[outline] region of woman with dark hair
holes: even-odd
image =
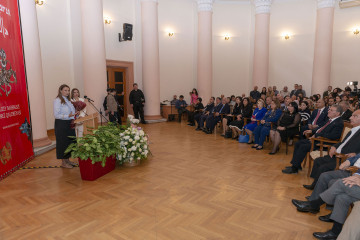
[[[263,87],[261,93],[259,94],[264,94],[266,98],[267,93],[267,91],[266,87]]]
[[[301,102],[300,103],[300,108],[299,113],[301,117],[301,124],[303,125],[307,125],[308,123],[308,121],[311,115],[311,111],[309,109],[309,103],[307,101],[303,101]]]
[[[342,101],[340,96],[338,94],[335,98],[335,104],[338,104]]]
[[[227,116],[223,118],[222,122],[223,128],[223,132],[221,136],[225,136],[225,132],[229,130],[229,123],[233,121],[233,116],[237,117],[241,112],[241,108],[242,102],[241,104],[241,99],[240,97],[236,97],[235,102],[235,104],[231,114],[228,114]]]
[[[63,84],[59,87],[58,94],[55,100],[53,105],[54,109],[55,125],[56,147],[56,151],[57,159],[61,159],[62,163],[61,167],[66,168],[72,168],[77,164],[70,161],[70,153],[65,154],[65,151],[70,144],[75,140],[69,137],[71,136],[75,136],[75,130],[72,126],[72,122],[74,118],[79,112],[76,112],[74,107],[70,100],[70,89],[68,85]]]
[[[253,142],[253,132],[257,125],[257,121],[262,120],[265,115],[267,111],[267,110],[265,107],[265,102],[261,99],[260,98],[257,102],[257,107],[254,111],[251,117],[251,122],[246,125],[245,126],[244,128],[246,132],[249,136],[249,140],[248,144],[254,143]]]
[[[248,97],[244,97],[242,103],[240,107],[240,113],[241,114],[237,115],[236,120],[230,122],[229,127],[232,130],[233,134],[233,139],[237,139],[238,137],[241,133],[241,131],[244,125],[244,118],[250,118],[252,115],[252,106]]]
[[[282,140],[282,142],[286,142],[288,138],[293,138],[295,135],[299,133],[299,125],[301,118],[300,114],[298,112],[298,106],[296,102],[291,102],[288,107],[288,111],[283,112],[283,113],[277,122],[277,126],[273,128],[270,132],[270,137],[273,143],[273,147],[271,152],[268,154],[272,155],[276,153],[279,149],[280,144]]]
[[[192,92],[190,92],[191,100],[190,104],[193,105],[195,105],[197,102],[198,97],[198,93],[196,88],[193,88]]]
[[[278,100],[270,102],[271,107],[267,112],[264,117],[260,122],[260,125],[257,126],[254,131],[254,141],[255,145],[251,148],[255,148],[258,150],[262,150],[263,148],[263,144],[266,138],[269,134],[270,133],[271,123],[276,124],[282,113],[282,111],[280,108],[280,104]]]

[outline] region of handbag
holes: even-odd
[[[241,134],[240,136],[239,134],[239,143],[245,143],[249,142],[249,135],[246,133],[245,135]],[[245,129],[242,129],[242,133],[244,130]]]
[[[230,130],[231,131],[226,131],[225,134],[225,138],[232,138],[232,131]]]

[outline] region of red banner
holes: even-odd
[[[33,152],[28,100],[26,80],[21,32],[18,1],[16,0],[0,0],[0,179],[2,179],[22,166],[34,156]]]

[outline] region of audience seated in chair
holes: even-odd
[[[240,134],[245,122],[245,119],[249,119],[252,115],[253,110],[252,109],[252,105],[250,102],[249,98],[244,98],[241,105],[240,113],[241,114],[237,115],[236,119],[229,124],[229,128],[231,129],[233,137],[233,139],[237,139]]]
[[[315,187],[315,188],[308,201],[304,201],[293,199],[292,203],[296,206],[298,211],[315,213],[319,212],[320,206],[325,203],[333,206],[332,213],[318,218],[322,221],[329,222],[333,222],[333,226],[332,229],[326,232],[314,233],[314,236],[319,239],[335,239],[339,234],[346,219],[349,208],[352,203],[360,200],[360,169],[354,175],[349,169],[350,166],[356,166],[355,169],[359,169],[360,165],[360,154],[357,155],[346,160],[339,168],[339,170],[322,173],[318,182]]]
[[[342,131],[344,126],[343,121],[340,116],[342,113],[342,107],[335,105],[337,106],[332,106],[328,112],[328,116],[329,120],[324,126],[315,128],[315,129],[305,131],[304,134],[311,134],[315,137],[322,137],[327,138],[332,140],[336,140],[340,138]],[[297,173],[300,168],[301,170],[301,164],[304,159],[306,155],[311,149],[311,141],[308,139],[303,139],[295,143],[294,151],[291,163],[292,165],[282,170],[282,172],[288,174]]]
[[[353,113],[350,109],[350,105],[348,101],[341,101],[339,105],[343,108],[343,114],[342,112],[341,118],[345,121],[349,121],[351,116],[352,116],[352,112]]]
[[[207,121],[210,116],[213,116],[214,112],[219,110],[221,107],[222,106],[221,101],[222,101],[220,97],[217,97],[215,101],[216,101],[214,106],[210,112],[206,114],[201,116],[199,124],[201,129],[205,132],[209,131],[207,129],[208,125],[208,121]],[[205,121],[207,126],[205,128],[204,122],[205,124]]]
[[[346,220],[341,232],[337,239],[338,240],[339,240],[360,239],[360,230],[359,226],[360,212],[360,201],[358,201],[354,203],[354,206],[350,214]]]
[[[249,136],[249,140],[248,144],[252,144],[253,142],[253,132],[257,125],[258,125],[258,121],[260,121],[265,115],[267,111],[266,107],[265,109],[265,104],[263,100],[261,99],[260,98],[257,102],[257,107],[254,111],[251,117],[251,122],[246,125],[245,126],[244,128],[246,132]]]
[[[310,177],[314,179],[313,183],[310,185],[304,185],[305,188],[312,190],[315,186],[319,178],[322,173],[334,170],[336,166],[336,154],[344,154],[349,157],[354,156],[360,152],[360,143],[359,145],[360,139],[360,110],[356,110],[353,114],[350,120],[353,127],[349,133],[345,137],[343,141],[336,144],[331,147],[329,151],[329,155],[323,157],[315,158],[314,163]]]
[[[273,143],[273,147],[271,152],[268,154],[272,155],[276,153],[279,149],[281,141],[283,142],[287,142],[289,138],[292,138],[299,133],[299,125],[301,118],[300,114],[298,112],[298,106],[295,102],[291,102],[288,106],[288,111],[283,112],[277,123],[270,132],[270,137]]]
[[[271,101],[270,107],[271,105],[271,107],[267,112],[262,120],[261,120],[259,125],[255,128],[254,133],[254,141],[255,145],[251,148],[257,148],[255,149],[259,150],[263,149],[263,143],[264,143],[267,136],[269,135],[271,127],[271,124],[276,125],[276,124],[282,113],[279,102],[276,99],[275,101]]]
[[[250,93],[250,99],[252,103],[256,103],[260,98],[261,97],[261,93],[258,90],[258,86],[254,86],[253,92],[252,90]]]
[[[198,97],[200,98],[197,98],[196,103],[194,106],[194,111],[190,112],[189,110],[188,115],[188,120],[189,124],[187,125],[191,126],[195,126],[195,117],[196,115],[201,113],[204,108],[203,104],[202,103],[202,98]]]
[[[202,130],[204,125],[204,122],[209,115],[213,111],[215,98],[213,97],[211,97],[208,103],[205,107],[203,111],[204,112],[197,113],[194,117],[195,120],[198,124],[197,128],[194,130]]]
[[[221,101],[221,104],[214,108],[214,114],[210,114],[206,120],[206,131],[204,131],[208,134],[212,134],[215,127],[217,123],[221,121],[221,115],[224,114],[226,115],[230,113],[230,107],[228,103],[227,102],[227,98],[223,97]]]
[[[323,99],[319,99],[318,101],[317,99],[316,105],[317,109],[313,111],[309,120],[307,126],[302,126],[300,129],[300,139],[302,139],[306,138],[304,134],[305,131],[309,130],[313,130],[323,126],[327,121],[328,119],[328,110],[325,106],[325,103]]]
[[[226,116],[223,117],[222,122],[223,127],[223,131],[221,135],[221,136],[225,136],[226,131],[230,130],[229,129],[229,125],[231,121],[232,122],[234,118],[235,118],[240,114],[241,110],[241,99],[240,97],[236,97],[235,102],[235,104],[231,113]]]
[[[189,111],[186,109],[187,105],[186,100],[185,102],[184,97],[185,96],[181,95],[179,96],[179,100],[176,101],[175,107],[178,111],[179,116],[178,117],[178,122],[181,122],[182,114],[186,113]]]

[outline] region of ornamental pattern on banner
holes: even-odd
[[[21,31],[18,0],[1,0],[0,3],[0,180],[4,178],[21,167],[33,158],[33,154],[31,127],[27,89]]]

